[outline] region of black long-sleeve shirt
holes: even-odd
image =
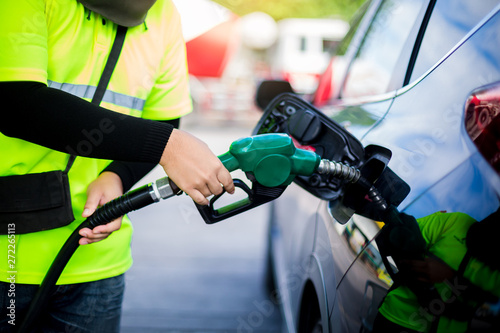
[[[124,189],[128,189],[138,180],[148,172],[159,162],[163,152],[174,126],[178,126],[178,121],[165,122],[143,119],[125,115],[102,108],[63,91],[50,88],[41,83],[35,82],[0,82],[0,99],[4,105],[0,125],[0,132],[7,136],[18,138],[59,151],[86,157],[109,159],[120,162],[111,163],[106,170],[115,172],[122,178]],[[101,129],[101,135],[93,138],[99,142],[90,149],[82,150],[78,148],[80,143],[88,140],[93,131]]]

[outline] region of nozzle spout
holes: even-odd
[[[338,162],[322,159],[319,164],[317,171],[319,174],[323,174],[330,175],[345,179],[352,183],[356,183],[360,178],[361,174],[359,170],[351,166]]]

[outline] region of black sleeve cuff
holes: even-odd
[[[118,175],[122,181],[123,191],[126,192],[132,188],[135,184],[152,170],[157,164],[149,163],[126,162],[118,161],[114,161],[103,170],[103,172],[107,171],[112,172]]]
[[[142,149],[140,160],[145,161],[150,161],[156,163],[158,163],[160,160],[169,138],[174,128],[171,124],[162,123],[162,122],[153,121],[150,125],[146,136],[144,142],[143,151]]]
[[[158,163],[139,163],[135,162],[113,161],[102,172],[108,171],[117,174],[121,178],[124,192],[128,191],[133,186],[152,170]],[[168,138],[173,129],[174,128],[178,128],[180,123],[180,119],[176,119],[172,120],[164,121],[159,121],[160,124],[168,124],[172,126],[166,139],[168,142]],[[165,135],[162,135],[164,131],[162,127],[162,132],[156,134],[160,137],[164,139]],[[153,142],[152,145],[159,146],[155,142]],[[166,140],[165,144],[161,150],[166,146]],[[156,133],[152,132],[152,136]],[[151,151],[155,151],[153,148]],[[158,159],[160,159],[161,153]]]

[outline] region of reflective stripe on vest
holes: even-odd
[[[104,95],[102,101],[105,102],[135,110],[142,111],[146,100],[131,96],[107,90]],[[96,88],[95,86],[73,84],[65,83],[61,83],[49,80],[48,81],[48,86],[52,88],[64,91],[78,97],[83,98],[91,99],[95,92]]]

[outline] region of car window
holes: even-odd
[[[435,5],[425,32],[410,80],[413,81],[422,75],[428,70],[459,42],[463,37],[489,13],[495,6],[499,4],[499,0],[438,0]]]
[[[358,9],[353,17],[350,22],[350,29],[342,40],[339,44],[336,50],[336,56],[343,56],[346,54],[347,50],[350,46],[352,47],[351,43],[353,38],[357,31],[363,18],[367,12],[372,2],[371,0],[368,0]]]
[[[358,48],[361,39],[358,36],[354,42],[353,40],[355,35],[357,35],[362,21],[369,11],[372,4],[372,0],[367,0],[355,13],[349,24],[350,27],[347,33],[334,50],[334,56],[330,59],[330,63],[324,72],[320,77],[313,99],[314,104],[318,106],[324,106],[329,99],[335,104],[335,100],[340,96],[340,88],[345,76],[349,62],[351,56],[347,53],[353,54]],[[361,35],[361,30],[358,34]]]
[[[392,74],[398,62],[399,56],[403,49],[422,8],[423,4],[427,1],[419,0],[385,0],[381,4],[369,28],[354,60],[349,69],[342,91],[342,97],[352,97],[369,96],[384,93],[388,91]]]

